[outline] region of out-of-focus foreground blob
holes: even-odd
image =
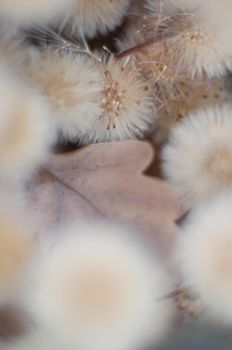
[[[55,332],[56,336],[85,350],[104,349],[116,350],[140,348],[158,342],[168,328],[172,309],[168,301],[159,301],[162,296],[169,291],[169,286],[158,261],[152,257],[145,248],[141,246],[137,240],[121,228],[116,228],[104,223],[96,223],[92,225],[82,224],[66,228],[63,237],[41,258],[34,272],[34,280],[33,287],[28,295],[31,311],[44,327]]]

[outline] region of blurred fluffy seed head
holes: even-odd
[[[57,333],[58,336],[75,344],[86,350],[101,349],[118,350],[148,345],[152,342],[157,342],[167,329],[171,313],[170,312],[170,304],[157,300],[167,292],[167,282],[158,262],[151,259],[145,248],[143,248],[124,231],[104,224],[97,224],[91,225],[78,225],[67,229],[62,240],[55,245],[38,265],[37,269],[34,273],[35,277],[34,289],[29,297],[32,310],[40,322]]]
[[[32,52],[29,62],[26,62],[26,73],[32,83],[36,86],[47,101],[51,108],[52,112],[52,121],[58,133],[67,141],[80,141],[88,135],[89,130],[94,123],[98,120],[101,112],[101,105],[103,86],[103,80],[99,72],[87,57],[75,56],[71,53],[63,54],[55,50],[47,50],[41,52],[37,51]]]
[[[12,71],[12,69],[19,72],[21,71],[21,65],[23,61],[25,53],[24,51],[25,47],[24,43],[25,35],[16,28],[8,23],[5,23],[4,20],[2,24],[0,21],[0,29],[1,35],[0,40],[1,62],[2,65],[5,61],[5,63],[10,66]]]
[[[164,0],[152,1],[148,1],[149,10],[153,16],[148,15],[148,22],[144,27],[148,32],[150,36],[162,38],[166,45],[174,62],[192,77],[201,77],[206,75],[210,78],[215,77],[219,77],[225,74],[227,69],[231,69],[232,44],[231,21],[227,19],[224,23],[216,17],[213,4],[208,1],[199,1],[195,2],[189,1]],[[222,8],[220,13],[222,14]]]
[[[66,29],[73,35],[83,37],[93,38],[98,34],[102,34],[104,35],[113,30],[121,24],[130,6],[131,0],[74,0],[73,5],[70,12],[70,16],[67,16],[67,20]],[[61,25],[63,24],[61,21]]]
[[[8,72],[5,66],[0,66],[0,99],[1,103],[0,108],[0,178],[4,179],[13,180],[23,179],[31,175],[38,165],[42,164],[46,161],[53,138],[53,131],[51,130],[49,121],[50,117],[50,113],[45,102],[37,93],[30,89]]]
[[[232,188],[232,170],[231,166],[232,160],[232,153],[231,136],[232,130],[231,105],[223,105],[225,106],[204,109],[192,114],[172,130],[169,143],[164,149],[163,154],[163,170],[166,177],[178,195],[188,207],[200,202],[210,197],[216,193]]]
[[[98,120],[94,125],[92,132],[88,134],[89,139],[95,142],[112,141],[137,138],[142,138],[148,131],[155,119],[155,114],[152,97],[146,83],[139,75],[138,71],[132,67],[127,61],[110,58],[107,62],[100,66],[101,73],[104,79],[104,89],[101,104],[101,113]]]
[[[193,292],[200,297],[201,302],[208,310],[211,315],[231,324],[232,320],[232,258],[231,254],[232,246],[232,223],[231,219],[232,203],[232,193],[220,196],[210,202],[205,203],[193,210],[183,228],[182,236],[179,238],[177,254],[179,263],[182,270],[185,285],[191,286]]]
[[[0,342],[0,346],[1,350],[42,350],[40,349],[47,350],[63,350],[67,347],[66,346],[57,342],[55,338],[50,335],[49,335],[44,332],[36,330],[32,330],[34,331],[29,332],[26,334],[19,337],[13,338],[15,339],[1,340]]]
[[[41,1],[33,0],[1,0],[0,14],[1,18],[20,26],[27,26],[38,25],[46,23],[51,23],[59,18],[69,11],[73,0],[39,0]]]
[[[12,299],[13,300],[17,299],[21,286],[25,274],[31,257],[33,246],[33,242],[31,228],[30,224],[21,217],[19,212],[12,208],[8,208],[6,202],[1,199],[0,210],[1,211],[0,218],[0,306]]]

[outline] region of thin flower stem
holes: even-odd
[[[155,43],[155,40],[153,39],[151,39],[143,43],[128,49],[117,54],[114,56],[118,59],[120,59],[132,54],[136,53],[143,50],[144,49],[148,48],[149,46],[150,45]],[[161,48],[159,47],[157,47],[157,52],[158,54],[160,49],[161,51]],[[162,40],[159,41],[162,42]],[[162,49],[163,51],[163,46]]]
[[[167,294],[160,298],[160,300],[174,299],[175,298],[179,296],[188,292],[188,288],[187,287],[183,287],[181,288],[180,288]]]

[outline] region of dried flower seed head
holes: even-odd
[[[179,196],[188,207],[205,199],[216,193],[232,188],[232,171],[231,167],[232,157],[231,134],[232,130],[231,105],[225,105],[222,107],[210,107],[193,113],[176,127],[171,133],[170,141],[163,151],[163,161],[164,159],[163,170],[165,175]]]
[[[24,281],[25,276],[32,254],[34,248],[31,227],[21,216],[15,209],[8,208],[5,201],[0,204],[1,213],[0,218],[0,305],[17,299]]]
[[[0,16],[4,19],[13,23],[20,26],[27,26],[38,25],[52,22],[57,20],[65,13],[70,10],[72,0],[39,0],[41,1],[33,0],[28,1],[26,0],[1,0],[0,12]]]
[[[201,302],[210,314],[222,321],[227,321],[231,326],[232,320],[232,259],[231,255],[232,243],[232,224],[231,220],[232,200],[231,192],[230,194],[220,196],[209,202],[203,204],[193,211],[182,229],[183,231],[178,242],[177,257],[183,274],[184,282],[191,287],[195,295],[199,296]]]
[[[209,78],[223,76],[226,72],[226,70],[231,68],[232,47],[231,42],[232,35],[230,26],[231,26],[229,19],[223,24],[212,16],[213,4],[209,4],[209,11],[206,11],[206,7],[204,1],[200,1],[194,3],[187,1],[177,1],[159,0],[154,2],[152,0],[148,2],[148,7],[151,15],[146,18],[147,22],[144,27],[148,37],[153,37],[154,41],[159,40],[165,42],[176,65],[187,71],[191,77],[201,77],[207,75]]]
[[[178,65],[177,66],[165,42],[150,43],[143,41],[142,33],[134,27],[130,27],[127,37],[117,44],[120,51],[119,57],[126,57],[139,73],[140,76],[148,83],[153,99],[157,117],[155,124],[155,141],[158,142],[166,140],[168,131],[172,128],[174,124],[190,111],[207,104],[208,101],[201,99],[203,95],[215,92],[214,86],[217,82],[209,82],[202,79],[193,79],[189,78],[187,72]]]
[[[67,16],[67,21],[66,28],[72,35],[77,36],[92,38],[99,34],[106,34],[110,31],[114,29],[121,24],[130,6],[131,0],[73,0],[73,6],[70,12],[70,16]],[[61,21],[61,25],[63,24]]]
[[[32,310],[43,325],[56,332],[58,336],[86,350],[99,349],[105,349],[118,350],[148,345],[152,342],[157,342],[166,329],[170,314],[170,304],[158,300],[167,290],[166,278],[160,268],[159,263],[154,261],[146,250],[124,230],[101,223],[96,223],[91,225],[81,224],[72,227],[66,230],[62,240],[53,247],[38,265],[35,275],[35,287],[30,294],[30,301]]]
[[[197,110],[204,108],[216,106],[222,106],[230,100],[230,92],[226,91],[225,82],[219,79],[215,79],[210,81],[200,80],[199,81],[195,80],[192,81],[188,80],[184,83],[176,84],[177,90],[179,94],[174,95],[174,99],[170,98],[172,95],[167,93],[163,95],[168,99],[162,101],[168,101],[162,105],[161,104],[157,112],[158,116],[158,121],[155,126],[154,133],[154,142],[161,145],[168,142],[169,135],[175,125],[191,113],[193,113]]]
[[[110,58],[108,61],[99,66],[102,75],[104,79],[104,88],[101,103],[101,113],[98,120],[94,125],[92,132],[88,135],[90,139],[95,142],[110,141],[137,138],[141,138],[148,132],[149,128],[153,123],[155,119],[155,114],[153,101],[147,84],[139,75],[138,71],[132,67],[127,61]]]
[[[39,89],[41,93],[46,99],[52,110],[52,121],[57,131],[65,141],[77,141],[81,142],[92,129],[92,125],[98,120],[101,113],[101,105],[103,86],[103,80],[99,71],[87,57],[73,54],[72,52],[66,53],[62,53],[56,50],[47,49],[40,52],[32,52],[30,59],[26,63],[26,73],[31,82]]]
[[[25,85],[14,76],[7,71],[6,67],[2,65],[0,68],[0,97],[1,101],[0,114],[0,179],[17,180],[27,178],[39,165],[44,163],[47,159],[53,139],[53,132],[49,124],[50,113],[45,101],[35,92]]]
[[[21,70],[21,65],[23,61],[25,53],[25,35],[16,28],[3,21],[3,23],[0,22],[0,29],[1,35],[0,42],[1,60],[1,64],[6,64],[12,70],[20,72]]]
[[[63,350],[67,347],[66,346],[57,342],[52,335],[49,335],[42,331],[33,329],[32,331],[19,337],[14,338],[9,340],[1,340],[0,345],[1,350],[42,350],[40,349],[47,350]]]

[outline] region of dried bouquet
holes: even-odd
[[[0,0],[0,350],[140,350],[150,347],[157,349],[191,320],[221,330],[231,345],[232,307],[232,153],[232,106],[231,102],[232,40],[232,0]]]

